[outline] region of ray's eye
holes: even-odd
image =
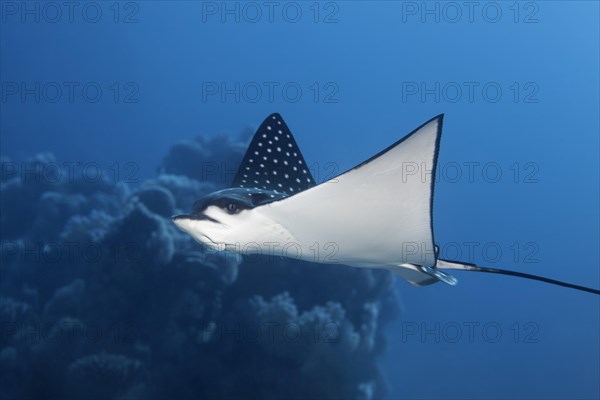
[[[231,214],[236,213],[238,209],[238,206],[234,203],[228,203],[226,207],[227,211]]]

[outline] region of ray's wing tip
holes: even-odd
[[[440,130],[443,125],[444,119],[444,113],[441,113],[431,118],[418,127],[414,132],[419,131],[421,128],[435,124],[437,127],[438,131]]]
[[[443,112],[435,117],[437,121],[438,125],[438,136],[440,136],[444,123],[444,118],[445,114]]]
[[[281,114],[278,112],[274,112],[270,114],[266,117],[266,120],[274,119],[278,119],[282,120]]]
[[[443,129],[444,123],[444,118],[445,114],[441,113],[431,119],[423,125],[422,126],[422,127],[426,125],[433,124],[435,124],[436,128],[436,135],[438,139],[437,138],[438,142]]]

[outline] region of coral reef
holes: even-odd
[[[398,312],[390,272],[363,270],[334,265],[327,266],[263,256],[253,258],[210,252],[174,227],[169,216],[189,209],[196,199],[224,185],[231,179],[246,146],[223,135],[179,144],[172,148],[159,169],[160,175],[135,187],[109,181],[108,177],[93,181],[39,173],[52,171],[57,162],[51,154],[41,154],[19,164],[2,156],[0,271],[0,399],[140,399],[257,398],[372,399],[385,394],[385,383],[377,363],[377,356],[385,350],[384,324]]]

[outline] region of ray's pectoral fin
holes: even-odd
[[[426,286],[440,281],[452,286],[456,285],[458,281],[456,278],[451,275],[441,271],[439,269],[425,266],[422,266],[406,263],[395,266],[388,267],[388,269],[413,285],[418,286]]]
[[[432,277],[434,277],[438,280],[449,285],[453,286],[457,285],[458,281],[455,277],[440,270],[434,267],[422,266],[417,267],[424,273]]]

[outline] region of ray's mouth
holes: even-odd
[[[217,250],[224,251],[228,249],[231,245],[227,243],[223,242],[215,242],[212,238],[205,234],[201,234],[201,237],[199,241],[204,245]]]
[[[225,227],[225,228],[229,228],[229,226],[215,219],[205,215],[184,215],[176,215],[171,218],[172,220],[179,229],[187,233],[190,233],[188,228],[185,223],[185,221],[190,221],[207,220],[212,222],[217,223]],[[224,250],[229,247],[234,246],[234,245],[224,242],[218,242],[212,239],[211,237],[204,233],[197,233],[192,235],[196,240],[205,245],[212,246],[216,248]]]
[[[198,221],[203,220],[207,220],[216,223],[221,223],[221,222],[209,216],[202,213],[203,214],[186,214],[176,215],[172,217],[172,221],[175,222],[188,219],[189,220],[194,220]]]
[[[205,239],[209,242],[215,245],[219,245],[220,244],[211,239],[208,235],[204,234],[199,235],[204,239]]]

